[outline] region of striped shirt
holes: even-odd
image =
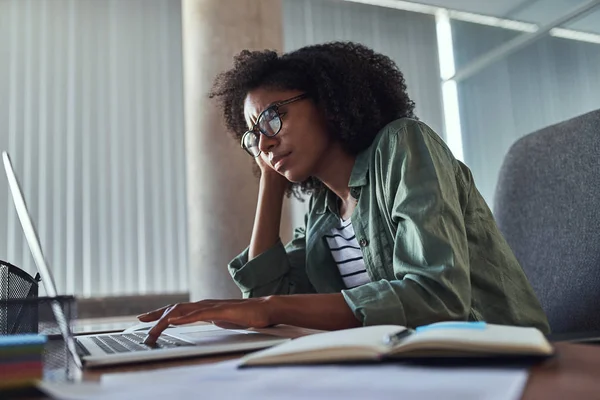
[[[344,283],[347,289],[356,287],[364,284],[370,282],[365,266],[362,253],[353,228],[351,222],[351,218],[345,221],[340,218],[338,226],[334,227],[329,234],[325,235],[326,240]]]

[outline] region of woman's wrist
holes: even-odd
[[[281,316],[285,314],[281,311],[285,304],[281,300],[281,296],[275,295],[271,295],[262,298],[265,306],[268,325],[271,326],[281,324],[286,324],[285,319]]]
[[[359,326],[362,324],[356,318],[344,299],[341,293],[334,293],[330,294],[318,294],[274,295],[268,296],[263,298],[266,311],[266,316],[269,325],[274,325],[283,324],[314,329],[327,330],[345,329]]]
[[[263,172],[261,176],[260,181],[261,186],[277,191],[277,192],[282,194],[282,198],[290,184],[290,182],[284,177],[275,172]]]

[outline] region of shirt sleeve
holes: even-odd
[[[393,267],[394,279],[372,282],[356,288],[343,291],[344,298],[363,325],[394,324],[413,327],[443,320],[466,320],[470,318],[471,299],[469,258],[466,233],[457,185],[464,184],[457,181],[455,171],[456,161],[438,136],[422,123],[414,122],[386,135],[377,147],[375,165],[381,165],[378,178],[391,207],[391,219],[397,226],[393,248]]]
[[[279,241],[263,253],[250,260],[248,256],[249,249],[247,248],[230,262],[227,267],[233,279],[242,292],[244,298],[259,297],[280,294],[314,293],[315,291],[307,276],[305,262],[306,257],[305,244],[305,228],[295,228],[293,239],[285,246]],[[308,217],[305,216],[305,224]]]

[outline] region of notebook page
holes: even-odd
[[[266,357],[274,357],[283,356],[290,354],[324,352],[341,348],[353,348],[367,350],[375,354],[383,354],[389,351],[389,347],[384,344],[384,337],[389,334],[403,329],[403,327],[391,325],[380,325],[328,332],[302,337],[268,349],[254,353],[244,358],[248,360]]]
[[[486,324],[484,329],[468,329],[446,328],[441,327],[433,329],[428,329],[414,334],[407,338],[399,345],[394,353],[399,353],[410,350],[443,349],[452,349],[470,351],[478,351],[511,354],[524,354],[547,355],[552,354],[553,348],[540,331],[534,328],[529,328],[499,325]]]

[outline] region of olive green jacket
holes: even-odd
[[[497,226],[490,210],[475,186],[470,170],[454,157],[442,139],[426,125],[411,119],[399,119],[389,124],[380,131],[370,147],[358,155],[349,182],[352,196],[358,200],[351,220],[371,282],[353,289],[346,289],[324,237],[338,222],[337,197],[328,189],[311,197],[304,227],[296,229],[294,238],[285,248],[281,242],[249,261],[247,249],[229,263],[229,271],[245,297],[256,297],[276,294],[319,293],[341,292],[356,316],[364,325],[395,324],[412,327],[444,320],[471,320],[502,324],[537,327],[545,333],[550,332],[547,319],[522,269]]]

